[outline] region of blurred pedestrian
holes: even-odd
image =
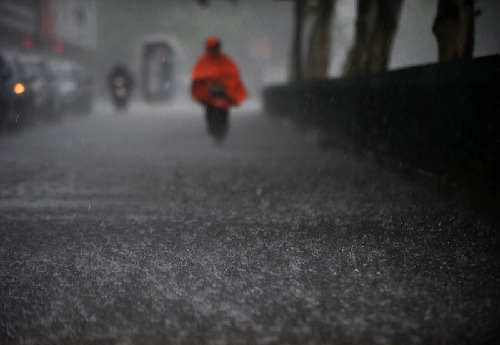
[[[205,45],[205,52],[197,61],[192,71],[191,76],[192,81],[191,88],[191,95],[195,100],[204,105],[206,112],[206,119],[209,133],[219,142],[223,141],[228,131],[229,115],[229,107],[240,105],[247,97],[247,91],[241,79],[238,66],[228,55],[222,52],[222,44],[218,37],[212,36],[207,38]]]

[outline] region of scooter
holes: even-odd
[[[124,110],[127,105],[129,100],[130,92],[127,81],[125,77],[120,75],[115,75],[111,81],[111,92],[113,100],[115,105],[119,110]]]
[[[193,79],[191,87],[191,93],[194,99],[200,103],[205,107],[205,113],[208,133],[215,139],[217,143],[221,144],[227,136],[229,129],[230,108],[239,104],[247,97],[246,90],[240,80],[235,83],[222,80],[223,78],[209,76]]]
[[[218,143],[222,143],[227,135],[229,128],[229,108],[225,104],[227,101],[227,95],[225,87],[222,85],[214,82],[208,87],[208,92],[210,96],[210,101],[205,104],[205,110],[208,132]]]

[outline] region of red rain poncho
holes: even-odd
[[[192,81],[191,90],[192,97],[199,102],[203,104],[209,104],[213,106],[226,109],[231,106],[241,104],[247,97],[247,91],[240,77],[238,66],[233,61],[230,57],[220,51],[214,53],[209,50],[220,42],[216,37],[209,37],[206,42],[206,49],[204,54],[199,58],[192,71],[191,76]],[[223,98],[210,95],[209,90],[213,83],[222,84],[225,88],[227,97]]]

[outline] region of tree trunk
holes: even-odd
[[[305,19],[305,7],[306,0],[295,0],[295,25],[291,51],[290,55],[289,68],[289,81],[293,82],[302,80],[302,39],[303,30]]]
[[[374,30],[375,26],[377,7],[377,0],[358,0],[355,39],[344,66],[343,74],[347,76],[354,75],[362,75],[367,73],[366,69],[368,57],[368,46],[371,39],[371,34]]]
[[[433,32],[437,40],[438,46],[438,55],[439,61],[446,61],[456,59],[472,58],[474,46],[474,10],[475,0],[438,0],[437,14],[433,26]]]
[[[331,32],[331,24],[336,1],[337,0],[319,0],[316,8],[315,19],[309,39],[308,51],[304,73],[305,78],[310,79],[323,78],[327,78],[330,62]]]
[[[358,0],[356,28],[355,41],[349,53],[343,68],[343,76],[362,75],[371,73],[375,73],[387,70],[388,65],[394,39],[397,29],[401,11],[403,0]]]
[[[367,63],[368,63],[367,69],[369,73],[376,73],[387,70],[394,40],[397,31],[403,0],[381,0],[378,5],[378,13],[375,29],[370,43]]]

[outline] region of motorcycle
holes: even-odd
[[[112,89],[111,91],[114,103],[118,109],[124,109],[128,103],[129,97],[129,90],[126,84],[125,77],[117,75],[111,81],[112,85]]]
[[[227,55],[221,51],[221,43],[218,37],[212,36],[207,38],[205,48],[205,52],[197,61],[191,72],[191,96],[205,107],[205,111],[207,123],[207,128],[210,135],[219,143],[223,141],[228,133],[229,121],[229,108],[240,105],[247,97],[247,92],[239,74],[239,69],[235,62]]]
[[[212,83],[209,88],[208,92],[211,98],[211,101],[205,104],[205,112],[207,124],[207,129],[210,135],[219,143],[223,142],[229,130],[229,108],[221,105],[226,103],[228,98],[225,86],[217,83]]]
[[[120,67],[115,68],[109,76],[108,81],[112,98],[115,105],[119,110],[124,110],[128,104],[130,97],[132,88],[134,83],[132,78],[123,67],[119,66]]]

